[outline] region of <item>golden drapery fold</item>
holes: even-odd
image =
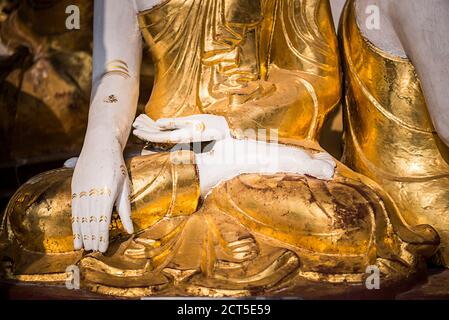
[[[345,118],[345,143],[344,162],[353,169],[373,179],[387,191],[396,203],[406,221],[411,225],[430,224],[436,228],[442,240],[440,262],[449,266],[449,148],[440,140],[433,127],[416,71],[408,59],[394,56],[377,48],[364,37],[357,24],[355,13],[355,1],[349,1],[344,12],[341,34],[347,80]]]
[[[196,1],[172,0],[139,14],[139,22],[144,38],[149,45],[156,67],[155,85],[146,109],[147,114],[154,119],[204,113],[218,114],[226,117],[235,135],[240,137],[243,130],[277,129],[281,138],[316,139],[326,116],[340,101],[340,74],[338,49],[328,1],[312,0],[274,0],[252,1],[233,0],[229,1],[202,0]]]

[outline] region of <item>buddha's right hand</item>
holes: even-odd
[[[134,121],[133,126],[135,129],[133,132],[136,136],[145,141],[157,143],[186,143],[195,142],[216,141],[226,139],[231,137],[228,123],[224,117],[210,114],[200,114],[183,117],[173,118],[162,118],[154,121],[145,114],[141,114]]]
[[[86,141],[76,165],[72,180],[72,226],[74,242],[74,248],[79,251],[83,246],[85,250],[91,250],[103,252],[107,250],[109,242],[109,226],[114,205],[117,209],[124,228],[129,234],[133,233],[133,225],[131,219],[131,211],[129,198],[130,190],[130,183],[126,167],[123,158],[121,145],[116,141],[107,141]]]

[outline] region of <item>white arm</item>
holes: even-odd
[[[195,161],[198,168],[201,193],[205,198],[212,188],[224,181],[228,180],[243,174],[266,174],[287,173],[301,175],[307,175],[324,180],[331,180],[334,175],[336,164],[335,160],[326,152],[312,154],[305,150],[296,147],[292,147],[284,145],[253,140],[239,140],[232,138],[228,138],[216,142],[213,148],[210,152],[195,154]]]
[[[128,137],[137,106],[141,57],[141,37],[137,22],[136,12],[133,1],[113,0],[96,0],[94,8],[94,42],[93,65],[93,84],[88,126],[82,151],[76,165],[72,181],[72,214],[75,249],[98,250],[104,252],[108,246],[108,232],[113,206],[116,205],[124,227],[130,233],[134,232],[130,215],[131,210],[128,197],[130,192],[129,180],[122,153]]]
[[[93,72],[92,76],[93,82],[88,126],[86,140],[98,129],[107,134],[113,133],[124,149],[137,108],[142,48],[142,42],[133,1],[111,0],[95,0],[94,11]],[[113,102],[108,99],[110,95],[114,95],[117,101]],[[107,74],[108,70],[113,72]]]
[[[415,67],[421,83],[430,114],[437,132],[443,141],[449,146],[449,0],[390,0],[390,13],[392,22],[405,51]]]

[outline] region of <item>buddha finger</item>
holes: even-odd
[[[144,124],[139,122],[135,122],[133,125],[133,128],[136,129],[148,132],[160,132],[162,129],[158,127],[149,127]]]
[[[335,171],[335,166],[329,163],[328,161],[324,160],[318,160],[314,159],[309,166],[309,169],[306,173],[316,178],[323,180],[330,180],[333,178]]]
[[[72,196],[72,214],[71,223],[72,227],[73,239],[74,249],[76,250],[80,250],[83,246],[82,240],[81,237],[80,214],[79,205],[79,199],[77,198],[77,194],[74,193]]]
[[[94,251],[98,251],[98,239],[99,229],[98,225],[99,207],[99,201],[100,201],[98,197],[92,197],[89,201],[89,225],[91,236],[91,242],[92,250]]]
[[[158,127],[158,126],[154,120],[153,120],[145,114],[141,114],[135,119],[134,123],[140,123],[144,125],[144,126],[149,128],[151,127],[157,129]]]
[[[313,157],[314,159],[319,160],[325,161],[331,165],[335,167],[336,165],[336,163],[334,159],[331,155],[326,152],[319,152],[321,153],[314,154]]]
[[[130,190],[129,179],[125,178],[121,189],[118,196],[116,205],[118,213],[120,217],[122,224],[124,228],[128,234],[132,234],[134,231],[133,224],[131,218]]]
[[[81,227],[82,239],[84,246],[85,250],[91,250],[91,234],[89,224],[89,207],[88,200],[87,196],[84,196],[80,198],[80,209]]]
[[[109,236],[108,231],[104,232],[100,232],[99,235],[99,250],[101,253],[105,253],[107,251],[109,243]]]
[[[139,118],[134,121],[133,126],[134,128],[139,129],[152,131],[156,131],[156,132],[161,130],[161,128],[155,124],[150,123],[150,124],[146,121]]]
[[[187,123],[186,122],[185,118],[181,118],[163,118],[159,119],[155,122],[157,126],[158,126],[163,129],[168,130],[175,129],[183,126]]]
[[[136,129],[133,131],[133,135],[144,141],[150,142],[154,142],[151,139],[150,135],[147,131],[138,129]]]
[[[112,199],[111,201],[112,192],[109,188],[105,187],[98,194],[96,197],[93,197],[94,202],[93,203],[92,217],[90,219],[90,224],[92,236],[92,250],[96,251],[100,251],[100,235],[101,231],[100,230],[101,220],[104,219],[104,215],[109,216],[111,215],[112,209],[111,205]]]
[[[114,200],[116,197],[117,192],[115,188],[110,194],[106,194],[100,197],[101,201],[99,204],[98,224],[98,250],[103,253],[106,252],[109,242],[109,228],[111,221],[112,213],[114,204]]]
[[[103,253],[105,253],[107,250],[109,242],[109,226],[111,221],[111,215],[103,212],[99,215],[98,223],[99,231],[98,237],[99,251]]]
[[[134,135],[135,135],[144,140],[153,142],[158,143],[173,143],[190,142],[192,136],[189,130],[183,129],[167,132],[158,132],[152,133],[145,131],[137,129],[133,131]]]

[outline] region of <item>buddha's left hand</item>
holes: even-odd
[[[142,114],[137,117],[133,125],[134,129],[133,134],[145,141],[157,143],[183,143],[198,142],[222,140],[230,137],[230,132],[228,124],[225,118],[220,116],[205,114],[174,118],[164,118],[154,121],[146,115]]]
[[[335,172],[336,163],[332,156],[326,152],[312,154],[312,153],[299,147],[295,147],[279,144],[253,140],[244,140],[228,138],[216,142],[211,150],[207,152],[195,154],[195,162],[198,169],[200,181],[201,194],[205,196],[217,185],[222,182],[233,178],[242,174],[254,174],[269,175],[278,173],[302,175],[307,175],[324,180],[331,180]]]

